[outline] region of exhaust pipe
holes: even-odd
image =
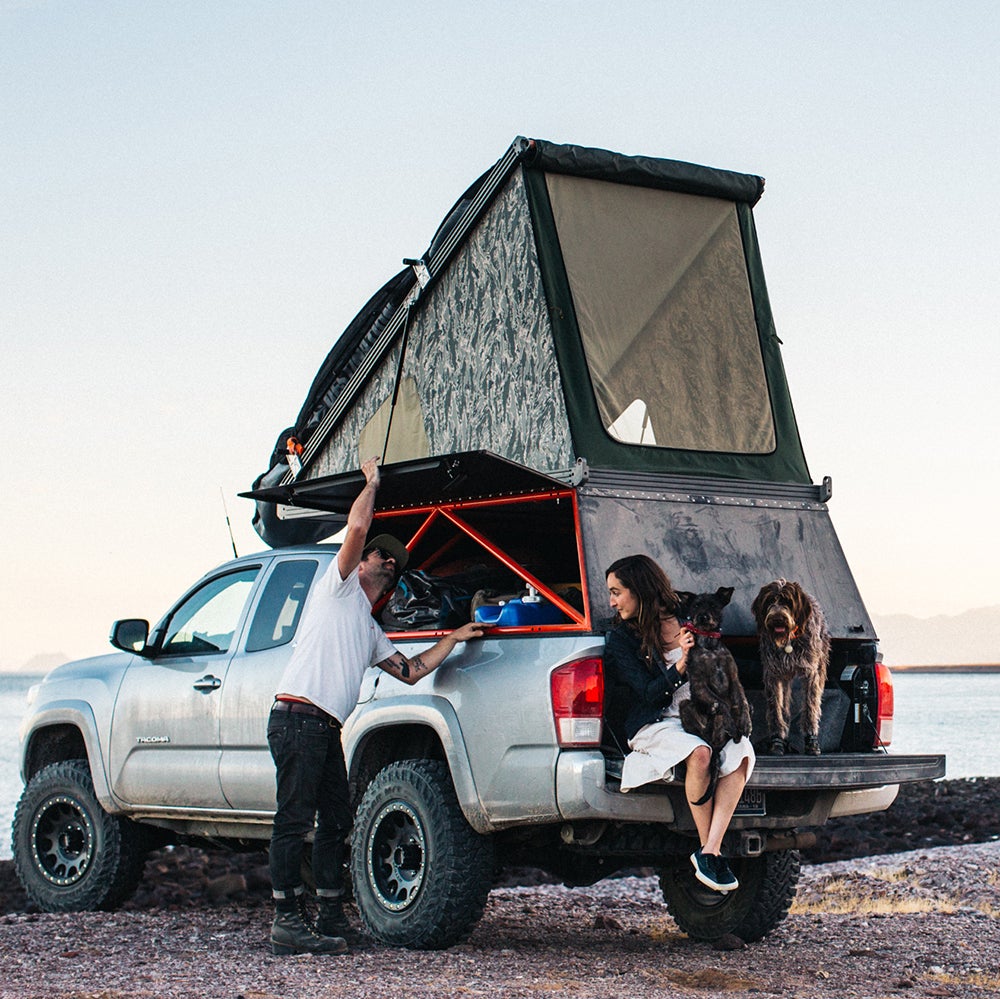
[[[817,835],[813,832],[778,832],[767,834],[764,852],[771,852],[785,850],[799,850],[811,848],[817,843]]]

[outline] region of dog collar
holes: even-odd
[[[794,652],[793,642],[799,637],[801,630],[797,625],[789,631],[786,640],[786,644],[782,647],[785,653],[790,655]]]
[[[698,636],[716,639],[720,639],[722,635],[721,631],[707,631],[700,629],[690,622],[686,622],[683,626],[684,629]]]

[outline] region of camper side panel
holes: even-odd
[[[399,358],[399,344],[389,353],[308,470],[308,478],[353,470],[363,456],[381,453],[387,463],[482,448],[537,470],[565,469],[573,464],[574,457],[522,175],[517,172],[445,271],[413,307],[399,399],[393,413],[388,447],[384,447],[394,377]]]

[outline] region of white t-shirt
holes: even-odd
[[[343,722],[357,704],[364,674],[367,668],[390,657],[397,651],[371,615],[372,606],[360,585],[357,566],[343,581],[335,557],[325,572],[313,585],[304,608],[290,660],[281,678],[278,692],[306,699]]]

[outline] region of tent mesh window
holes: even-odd
[[[734,454],[767,454],[775,449],[775,431],[735,203],[730,201],[549,173],[546,180],[577,320],[602,421],[609,435],[624,443]]]

